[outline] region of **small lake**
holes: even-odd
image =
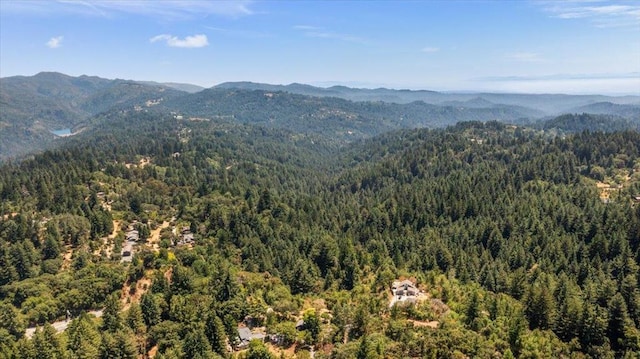
[[[50,132],[57,136],[67,136],[72,135],[71,129],[69,128],[64,128],[66,129],[62,129],[51,131]]]

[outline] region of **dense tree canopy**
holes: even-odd
[[[47,352],[50,357],[135,357],[152,349],[161,357],[225,357],[237,342],[238,323],[249,321],[283,337],[281,343],[315,348],[319,357],[493,357],[553,357],[574,355],[631,357],[640,350],[640,206],[632,199],[640,193],[640,135],[636,132],[583,132],[565,137],[553,137],[538,130],[495,123],[462,123],[444,130],[402,130],[340,148],[324,137],[217,121],[207,122],[182,121],[143,113],[110,113],[101,128],[60,148],[0,169],[0,353]],[[432,300],[428,303],[388,308],[389,285],[398,277],[413,277]],[[47,325],[29,340],[23,338],[25,327],[64,318],[68,309],[76,317],[64,333],[56,336]],[[119,262],[125,232],[130,228],[138,230],[142,241],[130,264]],[[269,346],[252,342],[245,357],[272,357]],[[84,311],[104,308],[102,319],[95,321]],[[176,245],[186,232],[193,236],[193,245]],[[299,333],[291,328],[298,318],[304,321]],[[157,230],[157,242],[148,242]],[[437,321],[437,330],[425,325]]]

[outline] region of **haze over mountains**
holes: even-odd
[[[0,82],[0,159],[4,160],[48,147],[58,138],[52,131],[66,128],[76,133],[103,120],[96,115],[112,111],[160,111],[184,117],[211,120],[225,120],[291,130],[295,132],[321,134],[341,143],[374,136],[394,129],[409,128],[431,128],[447,126],[462,121],[497,121],[517,124],[532,123],[568,113],[585,113],[602,116],[596,129],[602,129],[602,119],[616,121],[617,126],[636,128],[640,120],[640,96],[567,95],[551,94],[538,95],[485,93],[454,93],[385,89],[357,89],[341,86],[324,88],[301,84],[274,85],[245,82],[227,82],[208,89],[188,84],[144,82],[84,76],[74,77],[52,72],[43,72],[33,76],[19,76],[2,78]]]
[[[467,107],[488,107],[502,105],[520,106],[545,112],[546,116],[569,112],[573,112],[579,107],[602,102],[606,103],[640,105],[640,97],[636,96],[569,95],[557,94],[520,94],[498,93],[456,93],[421,90],[399,90],[383,88],[369,89],[350,88],[343,86],[335,86],[324,88],[295,83],[288,85],[274,85],[246,82],[229,82],[214,86],[217,88],[274,91],[281,91],[311,96],[332,97],[337,97],[355,101],[381,101],[405,104],[416,101],[423,101],[430,104],[462,106]]]

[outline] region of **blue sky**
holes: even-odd
[[[207,87],[226,81],[249,81],[282,84],[297,82],[325,86],[337,84],[359,87],[381,87],[461,91],[496,91],[500,92],[640,94],[640,0],[601,1],[597,0],[411,1],[186,1],[17,1],[1,0],[0,5],[0,76],[32,75],[41,71],[56,71],[76,76],[84,74],[110,78],[191,83]]]

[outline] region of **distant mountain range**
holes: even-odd
[[[555,94],[519,94],[497,93],[449,93],[421,90],[399,90],[382,88],[374,89],[362,89],[339,86],[324,88],[295,83],[288,85],[275,85],[247,82],[228,82],[215,86],[216,88],[273,91],[282,91],[297,94],[322,97],[336,97],[356,101],[380,101],[404,104],[419,101],[423,101],[430,104],[443,105],[453,104],[466,107],[479,106],[486,108],[497,105],[526,107],[533,110],[540,111],[547,115],[554,115],[571,112],[578,112],[578,108],[598,103],[610,103],[620,105],[630,105],[640,108],[640,96],[571,95]]]
[[[181,91],[189,93],[193,93],[200,92],[206,88],[200,86],[191,84],[179,83],[170,82],[160,83],[152,81],[136,81],[139,83],[147,85],[155,86],[172,88],[172,89]]]
[[[537,95],[481,93],[468,94],[386,89],[357,89],[340,86],[324,88],[301,84],[273,85],[245,82],[224,83],[209,89],[187,84],[146,82],[123,80],[111,80],[90,76],[73,77],[53,72],[45,72],[32,76],[14,76],[0,79],[0,161],[53,145],[58,138],[52,131],[66,129],[74,133],[105,120],[108,116],[96,116],[102,113],[117,111],[137,111],[171,113],[177,117],[232,121],[326,136],[340,144],[401,128],[441,127],[461,121],[497,121],[522,124],[551,119],[562,113],[588,113],[610,116],[632,126],[640,122],[640,96],[615,97],[595,95]]]

